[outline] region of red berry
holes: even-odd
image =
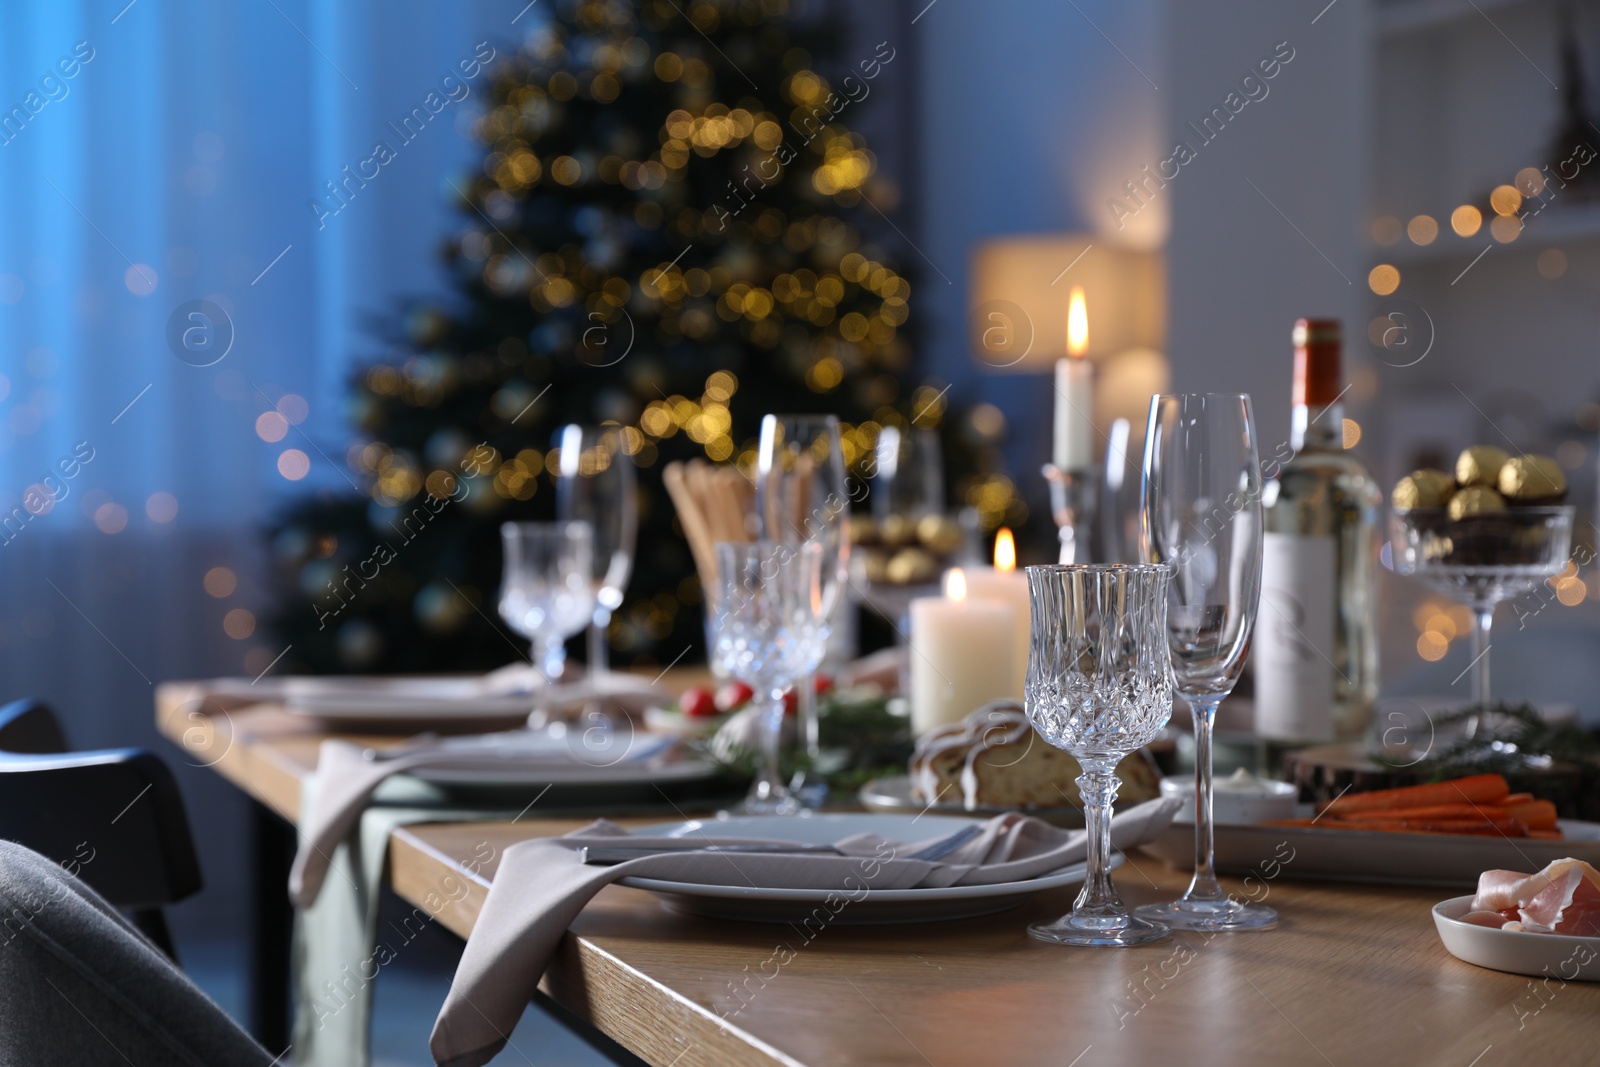
[[[725,684],[718,689],[715,695],[715,707],[722,712],[730,712],[749,702],[753,695],[753,689],[743,682],[733,681]]]
[[[717,714],[717,708],[712,692],[704,687],[694,687],[684,692],[679,699],[679,709],[683,715],[690,718],[711,717]]]
[[[819,696],[825,695],[833,690],[835,686],[834,679],[827,675],[818,673],[814,679],[814,692]]]
[[[784,714],[787,716],[793,716],[797,715],[798,709],[798,690],[792,687],[785,691],[783,699],[784,707]]]

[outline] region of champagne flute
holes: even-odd
[[[571,424],[562,427],[554,437],[559,456],[555,472],[557,519],[588,522],[593,531],[593,578],[595,606],[588,634],[588,667],[594,683],[608,670],[608,629],[611,616],[621,605],[633,564],[637,527],[637,505],[634,463],[623,451],[620,427],[611,426],[594,427]]]
[[[1233,899],[1219,886],[1213,867],[1212,780],[1212,737],[1217,705],[1231,692],[1242,669],[1259,604],[1263,534],[1261,499],[1262,481],[1250,398],[1244,394],[1186,394],[1153,396],[1147,428],[1141,494],[1141,552],[1146,562],[1168,564],[1175,573],[1168,587],[1167,634],[1178,692],[1190,706],[1195,730],[1196,856],[1192,882],[1179,901],[1136,908],[1138,916],[1180,929],[1247,930],[1272,928],[1278,921],[1274,909]]]
[[[831,415],[767,415],[762,422],[756,484],[756,506],[760,539],[773,542],[808,542],[818,545],[821,612],[824,642],[838,610],[847,584],[850,535],[849,498],[838,417]],[[819,751],[819,732],[814,681],[812,672],[796,682],[800,722],[806,755],[814,761]]]
[[[1025,690],[1025,710],[1036,732],[1047,742],[1074,755],[1084,772],[1076,779],[1084,803],[1089,837],[1088,874],[1071,914],[1053,922],[1029,926],[1031,936],[1056,943],[1096,946],[1128,946],[1163,940],[1172,933],[1165,923],[1129,916],[1109,876],[1110,821],[1119,779],[1114,770],[1123,757],[1152,740],[1170,719],[1174,682],[1166,635],[1170,568],[1155,564],[1028,566],[1031,604],[1030,654]]]
[[[758,774],[742,807],[746,813],[792,815],[800,806],[779,773],[779,753],[786,689],[810,677],[822,660],[826,634],[820,583],[821,547],[815,543],[757,541],[741,543],[723,542],[716,544],[717,580],[707,599],[710,658],[717,673],[747,681],[761,700],[758,740],[761,760]]]

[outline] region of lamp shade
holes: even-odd
[[[1012,236],[979,244],[972,255],[969,318],[972,352],[981,365],[994,369],[1036,372],[1068,354],[1067,323],[1070,295],[1075,287],[1083,290],[1088,322],[1087,356],[1107,356],[1132,348],[1165,350],[1165,265],[1162,253],[1114,247],[1093,234]]]

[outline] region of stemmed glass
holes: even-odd
[[[872,510],[874,520],[881,525],[892,517],[903,517],[913,522],[929,514],[943,514],[945,505],[943,474],[942,447],[937,432],[924,428],[902,430],[895,426],[885,426],[880,430],[875,453],[876,468],[872,480]]]
[[[608,670],[608,627],[613,612],[620,607],[632,568],[637,530],[637,508],[634,464],[623,451],[620,428],[613,426],[595,427],[570,424],[559,429],[554,440],[559,453],[555,476],[557,516],[560,521],[586,521],[593,529],[594,541],[592,562],[595,605],[588,635],[588,668],[595,681]]]
[[[1466,739],[1476,742],[1481,755],[1512,753],[1511,743],[1495,740],[1490,714],[1490,636],[1494,611],[1499,603],[1526,594],[1562,571],[1568,563],[1575,510],[1571,505],[1514,507],[1506,511],[1451,519],[1444,509],[1394,510],[1390,524],[1390,548],[1395,570],[1465,603],[1472,610],[1476,623],[1472,636],[1474,698],[1479,712],[1467,722]]]
[[[1166,632],[1170,567],[1151,564],[1029,566],[1027,570],[1031,602],[1031,644],[1025,691],[1025,710],[1038,735],[1052,745],[1070,752],[1084,771],[1076,780],[1085,806],[1089,848],[1088,876],[1069,916],[1028,927],[1031,936],[1056,943],[1096,946],[1127,946],[1162,940],[1172,933],[1166,924],[1129,916],[1109,875],[1111,812],[1120,781],[1114,770],[1123,757],[1153,740],[1170,718],[1174,683]]]
[[[1225,930],[1265,929],[1277,925],[1275,910],[1234,900],[1219,886],[1213,867],[1212,780],[1212,737],[1217,705],[1231,692],[1242,669],[1259,604],[1263,534],[1261,502],[1262,481],[1250,398],[1243,394],[1184,394],[1153,396],[1147,427],[1141,495],[1143,559],[1173,567],[1165,626],[1179,693],[1190,706],[1194,724],[1196,773],[1195,862],[1192,882],[1179,901],[1136,908],[1138,916],[1182,929]]]
[[[565,660],[565,640],[583,629],[593,616],[595,597],[592,575],[593,529],[586,521],[562,522],[505,522],[501,527],[504,556],[502,581],[498,605],[501,616],[514,631],[532,641],[534,668],[547,684],[553,685],[562,676]],[[537,710],[529,724],[539,726]]]
[[[780,775],[779,754],[786,690],[812,675],[822,660],[826,636],[821,587],[822,548],[816,542],[717,543],[717,582],[707,599],[707,628],[713,669],[723,675],[747,681],[763,701],[759,726],[760,768],[742,809],[751,814],[794,814],[800,807]]]
[[[756,483],[756,506],[760,539],[773,542],[808,542],[818,547],[823,642],[836,615],[847,583],[850,536],[849,499],[838,418],[831,415],[767,415],[762,421]],[[798,712],[806,754],[814,761],[819,749],[819,730],[813,674],[822,657],[803,678],[797,680]]]

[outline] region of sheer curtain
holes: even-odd
[[[289,495],[345,487],[345,384],[354,366],[383,352],[374,323],[395,320],[399,297],[446,292],[435,249],[459,222],[450,185],[478,156],[463,132],[488,80],[477,67],[491,48],[502,55],[535,25],[539,12],[524,0],[463,3],[295,0],[58,0],[0,7],[0,466],[0,700],[35,694],[57,703],[75,745],[148,744],[181,765],[183,755],[153,738],[152,690],[162,679],[262,671],[279,651],[257,621],[266,605],[264,524]],[[200,832],[223,834],[238,808],[195,801],[212,776],[195,770],[183,779]]]

